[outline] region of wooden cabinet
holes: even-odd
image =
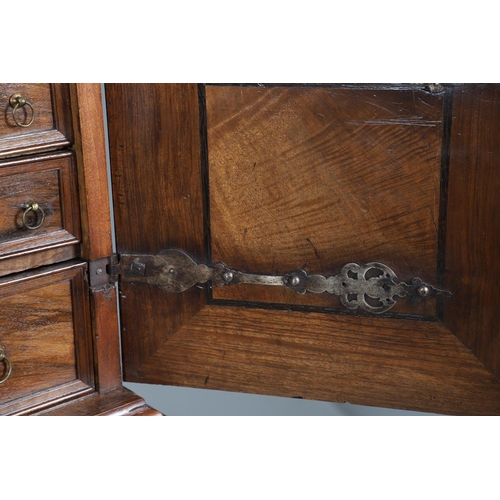
[[[89,242],[89,226],[99,226],[89,222],[89,210],[85,202],[105,213],[101,220],[108,221],[106,230],[99,234],[101,248],[111,249],[107,191],[90,184],[102,169],[105,177],[103,142],[102,107],[90,120],[80,115],[94,102],[101,103],[100,87],[91,85],[35,84],[0,84],[0,101],[3,117],[0,126],[0,277],[0,414],[34,414],[59,412],[73,414],[72,406],[77,403],[84,408],[79,414],[118,413],[122,414],[147,413],[143,400],[121,388],[117,348],[111,349],[111,341],[107,340],[107,356],[114,358],[110,364],[99,348],[99,330],[93,310],[98,299],[89,291],[87,258],[100,251],[98,244]],[[82,144],[86,130],[91,130],[101,141]],[[118,346],[118,332],[116,326],[107,334]],[[114,295],[109,289],[105,301]]]
[[[16,305],[11,293],[21,270],[51,263],[48,259],[79,259],[69,269],[88,269],[88,281],[80,294],[89,327],[86,333],[66,328],[66,338],[79,339],[78,356],[66,357],[60,363],[87,384],[86,392],[36,410],[45,414],[151,414],[138,397],[120,388],[120,361],[126,381],[219,389],[454,414],[497,414],[500,409],[500,355],[494,303],[500,278],[497,249],[500,230],[498,145],[494,132],[500,123],[500,88],[496,85],[279,85],[107,84],[106,97],[117,254],[112,256],[101,99],[97,85],[73,85],[57,95],[68,95],[67,111],[53,111],[54,116],[72,116],[70,129],[71,151],[51,152],[33,157],[8,158],[0,168],[0,187],[5,182],[5,207],[13,206],[11,184],[26,199],[31,184],[42,183],[47,191],[47,227],[38,237],[16,237],[7,231],[0,244],[6,262],[18,262],[1,272],[5,303]],[[165,251],[186,252],[195,262],[179,265],[167,259]],[[52,188],[56,177],[78,187],[78,197],[71,196],[71,187]],[[18,377],[10,390],[0,384],[2,397],[14,398]],[[183,293],[170,293],[187,276],[192,280]],[[73,282],[68,277],[59,288],[46,284],[48,296]],[[118,283],[120,332],[114,283]],[[75,293],[64,303],[74,311]],[[61,248],[79,249],[71,257]],[[0,345],[12,334],[0,333]],[[86,376],[81,363],[93,366]],[[11,332],[12,320],[1,320]]]

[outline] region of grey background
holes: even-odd
[[[433,414],[399,410],[344,404],[267,396],[200,389],[176,387],[134,383],[124,383],[124,386],[143,397],[148,404],[166,415],[175,416],[200,415],[207,416],[219,416],[223,415],[236,416],[285,416],[290,415],[315,416],[406,416],[429,415]]]
[[[287,398],[189,388],[183,388],[148,384],[130,383],[124,383],[124,386],[143,397],[149,405],[166,415],[176,416],[195,415],[280,415],[299,415],[304,416],[313,415],[322,416],[345,415],[371,416],[380,415],[406,416],[417,415],[432,415],[425,413],[352,405],[348,403],[342,404]],[[105,128],[109,186],[111,201],[112,195],[107,128]],[[105,122],[107,124],[105,101],[105,86],[101,84]],[[111,218],[113,233],[113,251],[116,253],[114,229],[113,207],[111,207]]]

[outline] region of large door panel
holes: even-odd
[[[245,273],[280,275],[301,268],[309,274],[336,275],[346,263],[382,262],[393,270],[401,282],[417,278],[453,293],[452,297],[431,296],[417,302],[404,298],[382,315],[345,307],[335,294],[297,294],[284,287],[253,285],[197,286],[177,295],[147,284],[120,282],[120,298],[124,376],[127,381],[190,386],[448,413],[499,413],[500,389],[498,378],[498,338],[492,297],[500,272],[498,264],[485,262],[494,256],[500,224],[494,208],[499,200],[494,134],[500,122],[500,100],[496,86],[446,86],[433,93],[422,86],[337,86],[119,85],[106,86],[118,253],[153,254],[169,248],[181,249],[208,266],[220,261]]]
[[[210,242],[213,261],[229,261],[230,265],[251,272],[273,274],[302,267],[307,273],[334,274],[344,263],[381,261],[408,278],[415,276],[435,283],[437,268],[437,247],[444,96],[409,90],[390,91],[317,88],[273,88],[208,86],[206,90],[208,145],[208,174],[210,194]],[[236,300],[342,308],[340,302],[327,295],[292,295],[282,287],[248,287],[213,288],[213,299]],[[400,303],[397,310],[418,314],[435,314],[434,305],[422,302],[422,307]]]

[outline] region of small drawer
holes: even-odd
[[[86,263],[75,263],[50,266],[42,271],[22,273],[12,277],[0,279],[0,356],[0,414],[13,414],[26,413],[69,398],[93,390],[93,383],[91,351],[91,338],[88,326],[88,303],[85,281]]]
[[[59,154],[0,162],[0,261],[21,255],[32,254],[38,251],[78,245],[80,241],[80,223],[73,157],[70,151]]]
[[[0,85],[0,109],[3,115],[0,121],[0,158],[36,153],[68,146],[72,141],[72,132],[69,84],[20,84],[6,83]]]

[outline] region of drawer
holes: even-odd
[[[72,143],[72,131],[69,88],[69,84],[25,84],[6,83],[0,85],[0,109],[3,115],[0,121],[0,158],[28,154],[64,147]],[[13,97],[20,95],[21,99]]]
[[[91,351],[91,337],[88,331],[88,303],[85,281],[86,263],[74,263],[47,267],[44,271],[21,273],[13,278],[0,278],[0,344],[7,357],[0,362],[0,380],[4,380],[0,385],[0,414],[28,413],[38,408],[68,399],[78,394],[92,391],[93,383]]]
[[[62,248],[72,247],[74,255],[78,251],[77,247],[80,241],[80,229],[78,201],[73,157],[71,152],[0,162],[0,261],[17,256],[31,256],[26,267],[33,267],[36,263],[33,254],[41,250],[47,251],[56,249],[59,254]],[[1,266],[1,276],[20,269],[12,269],[8,264]],[[38,265],[45,264],[49,262],[39,262]]]

